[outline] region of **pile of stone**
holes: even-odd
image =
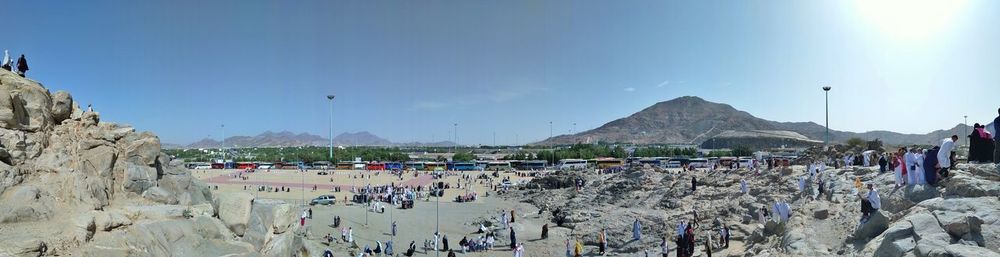
[[[579,193],[573,188],[519,191],[508,196],[560,214],[550,216],[552,222],[562,221],[562,227],[571,228],[573,234],[580,235],[585,245],[596,246],[596,233],[603,228],[608,229],[609,255],[631,256],[656,247],[664,236],[673,241],[674,229],[678,222],[692,219],[696,210],[700,227],[697,243],[700,247],[717,226],[715,219],[730,226],[734,241],[743,246],[739,251],[716,251],[712,256],[997,256],[1000,249],[1000,199],[1000,174],[994,164],[969,165],[961,164],[951,177],[936,186],[918,184],[895,189],[891,173],[881,173],[874,167],[829,168],[816,177],[810,177],[803,166],[796,165],[787,170],[764,171],[759,176],[747,171],[683,172],[666,172],[650,169],[634,169],[615,174],[572,173],[588,181]],[[867,189],[858,190],[854,184],[855,179],[875,185],[881,192],[883,207],[863,224],[860,220],[860,194],[867,193]],[[769,207],[778,200],[787,201],[792,207],[791,218],[785,222],[768,221],[761,224],[757,218],[760,207]],[[646,227],[642,241],[631,241],[631,224],[636,218]],[[742,195],[738,186],[742,178],[748,181],[750,192]],[[826,194],[818,195],[818,179],[825,181]],[[807,186],[804,193],[799,191],[798,178],[804,178]],[[698,190],[691,192],[691,177],[697,178]],[[563,174],[553,180],[559,181],[569,175]]]
[[[60,91],[52,94],[40,84],[0,69],[0,207],[0,256],[208,256],[241,255],[290,256],[306,251],[301,238],[297,235],[296,210],[290,205],[280,202],[256,200],[248,194],[217,195],[160,151],[160,140],[150,132],[136,132],[133,128],[100,121],[98,113],[82,111],[68,92]]]

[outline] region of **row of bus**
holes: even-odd
[[[630,165],[652,166],[664,168],[704,168],[710,165],[718,165],[726,168],[737,162],[742,167],[752,165],[754,159],[749,157],[722,157],[700,158],[656,157],[652,158],[628,158],[624,159],[612,158],[580,159],[563,159],[550,166],[547,160],[506,160],[455,162],[421,161],[399,162],[367,162],[359,160],[339,162],[335,164],[326,161],[308,162],[230,162],[208,163],[188,163],[187,167],[191,169],[315,169],[324,170],[328,169],[349,170],[412,170],[435,171],[447,170],[458,171],[493,170],[543,170],[549,168],[564,170],[605,169]],[[776,160],[778,165],[788,165],[789,159]]]

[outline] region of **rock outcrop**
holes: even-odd
[[[191,176],[188,170],[170,164],[170,157],[160,152],[160,140],[150,132],[136,132],[133,128],[100,121],[98,112],[82,112],[68,92],[60,91],[52,94],[39,83],[23,78],[5,70],[0,70],[0,207],[0,256],[291,256],[306,251],[297,230],[296,216],[292,206],[282,202],[267,201],[257,204],[249,194],[215,195],[205,184]]]
[[[734,241],[740,242],[738,247],[716,251],[713,256],[997,256],[1000,249],[1000,201],[997,197],[1000,177],[992,164],[970,165],[960,164],[952,177],[936,185],[916,185],[894,188],[892,173],[878,173],[877,167],[828,168],[811,178],[802,166],[762,171],[759,175],[745,170],[684,171],[637,168],[613,174],[563,171],[546,174],[510,194],[501,195],[531,204],[548,211],[552,222],[561,227],[571,228],[574,235],[582,235],[584,245],[597,245],[595,234],[602,228],[607,228],[610,255],[629,256],[640,254],[650,245],[658,245],[664,236],[673,242],[677,223],[695,220],[701,225],[696,232],[697,255],[703,253],[701,247],[707,239],[716,243],[719,224],[728,224]],[[882,209],[875,213],[863,224],[860,220],[860,195],[867,193],[867,189],[858,190],[854,184],[855,179],[874,185],[882,197]],[[788,221],[776,221],[773,204],[779,201],[788,202],[792,210]],[[636,218],[646,227],[642,240],[632,242],[630,228]],[[579,192],[570,186],[577,178],[587,181]],[[740,192],[740,179],[745,179],[749,185],[749,194]],[[761,208],[766,208],[771,217],[761,223]],[[798,189],[798,180],[802,176],[807,183],[804,192]],[[819,195],[818,178],[824,181],[824,194]],[[691,177],[697,178],[697,190],[691,191]]]

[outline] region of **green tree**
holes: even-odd
[[[744,145],[741,145],[734,147],[731,152],[733,156],[738,156],[736,157],[743,156],[751,156],[755,150],[750,147],[751,146]]]
[[[457,152],[452,158],[453,161],[458,162],[465,162],[475,160],[475,156],[470,152]]]
[[[861,148],[866,146],[866,141],[862,139],[857,137],[855,137],[848,139],[846,142],[846,144],[852,148]]]

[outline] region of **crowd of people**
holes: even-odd
[[[22,77],[25,77],[26,73],[29,69],[25,56],[22,53],[17,60],[15,65],[8,52],[8,50],[4,50],[4,56],[2,62],[0,62],[0,68],[4,69],[8,71],[13,71],[14,68],[16,68],[16,73]]]

